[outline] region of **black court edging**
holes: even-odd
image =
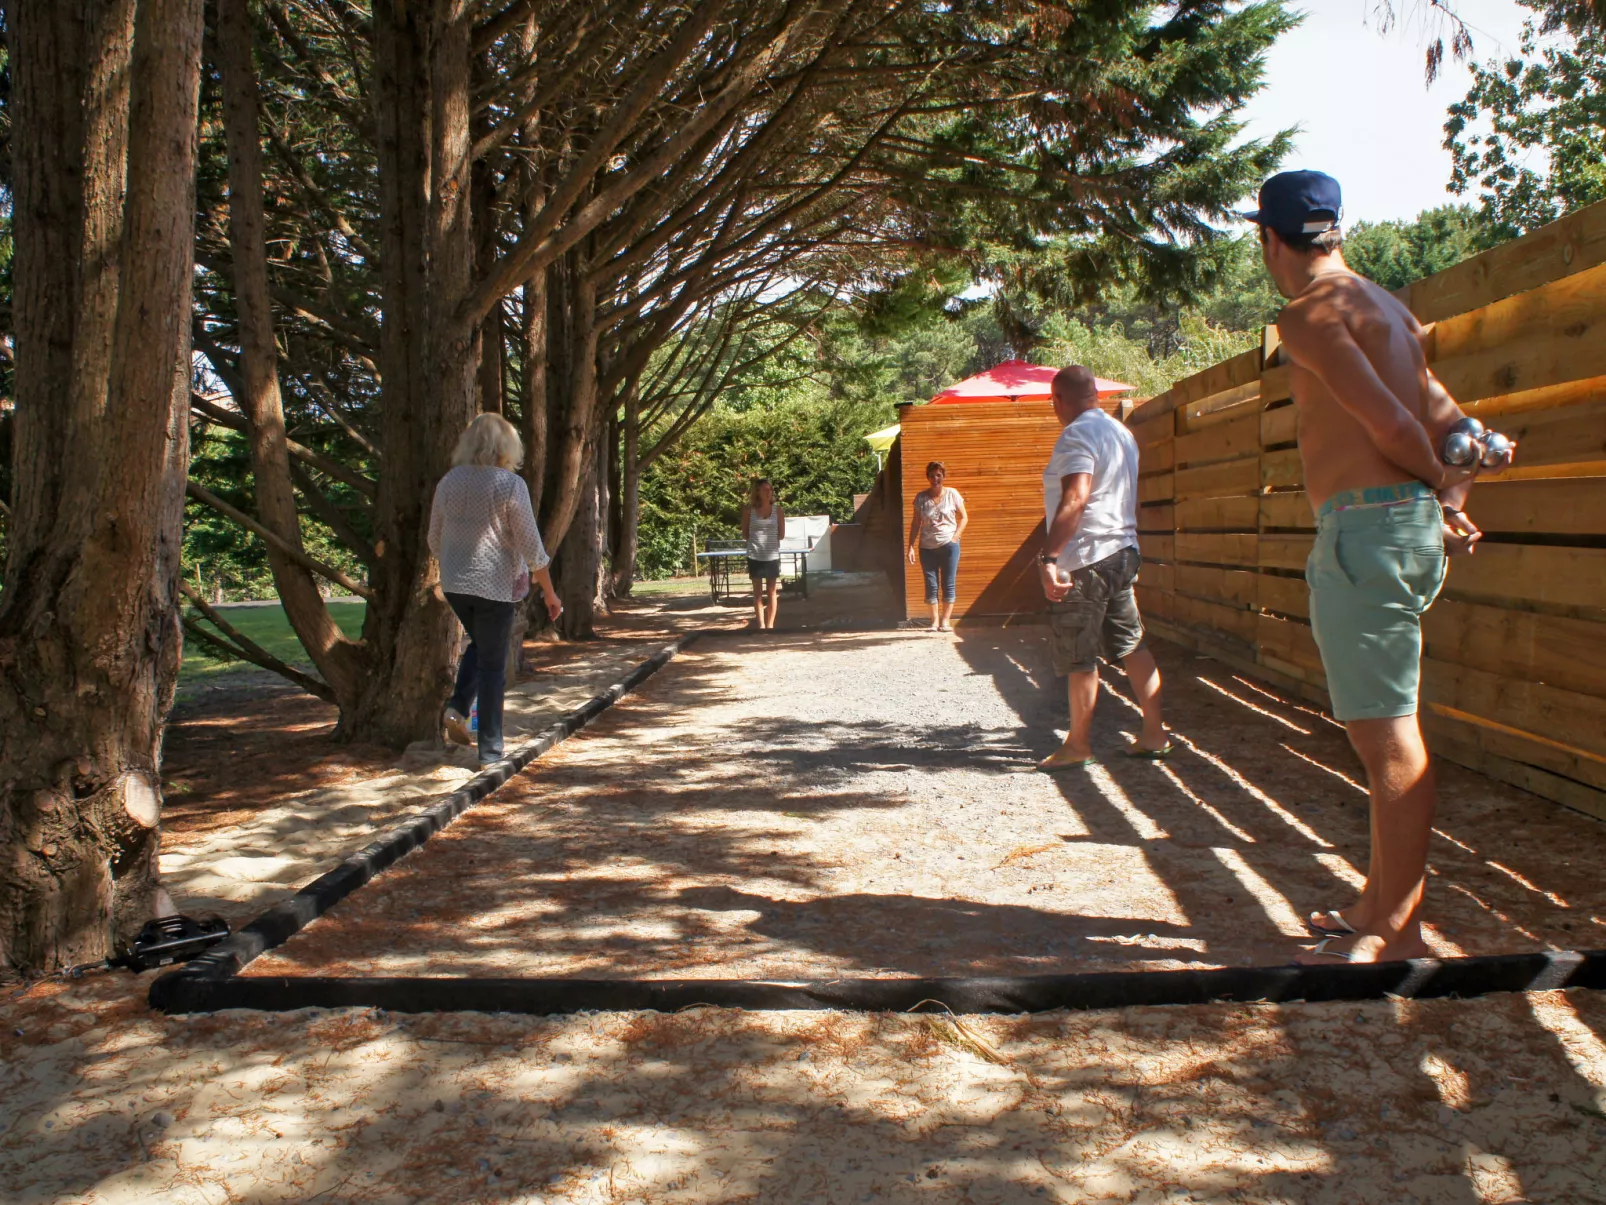
[[[392,829],[192,962],[154,981],[149,1004],[167,1013],[207,1012],[233,1008],[280,1011],[308,1008],[367,1007],[399,1012],[473,1011],[541,1015],[594,1011],[676,1011],[701,1006],[757,1010],[949,1011],[1016,1014],[1063,1009],[1084,1010],[1226,1002],[1357,1001],[1392,997],[1425,999],[1578,987],[1606,991],[1606,951],[1559,951],[1373,964],[1217,968],[1208,970],[1090,972],[1053,976],[803,980],[799,981],[539,978],[381,977],[241,977],[243,966],[288,938],[428,839],[559,742],[583,727],[708,631],[676,639],[612,686],[440,802]]]
[[[171,1013],[236,1008],[283,1011],[305,1008],[366,1007],[406,1013],[468,1011],[543,1015],[595,1011],[652,1010],[670,1012],[701,1006],[756,1010],[948,1011],[957,1014],[993,1013],[1016,1014],[1062,1009],[1082,1010],[1230,1002],[1353,1001],[1398,998],[1472,997],[1491,992],[1547,990],[1566,987],[1606,988],[1606,952],[1563,951],[1404,962],[1166,971],[1099,972],[1051,976],[970,978],[841,979],[800,981],[417,977],[413,978],[225,977],[187,982],[161,1006]]]
[[[272,1004],[209,1004],[220,987],[244,981],[233,978],[251,961],[281,944],[380,873],[417,848],[557,744],[578,731],[651,676],[704,634],[696,631],[675,640],[627,673],[621,680],[570,713],[441,800],[390,829],[330,870],[271,908],[202,955],[152,982],[148,998],[151,1006],[168,1013],[212,1010],[221,1007],[278,1008]]]

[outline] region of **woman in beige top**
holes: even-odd
[[[950,632],[956,596],[956,577],[960,554],[960,538],[969,520],[963,498],[957,490],[945,486],[946,468],[942,462],[934,461],[926,466],[928,488],[918,493],[914,499],[907,554],[909,564],[915,564],[917,547],[925,581],[926,603],[932,607],[931,631]]]

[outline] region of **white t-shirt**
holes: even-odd
[[[1051,527],[1062,496],[1062,478],[1079,473],[1092,474],[1090,495],[1076,532],[1059,553],[1058,566],[1066,572],[1096,563],[1128,547],[1137,547],[1136,513],[1139,448],[1129,428],[1098,408],[1083,413],[1062,431],[1043,476],[1046,523]]]
[[[964,502],[958,491],[950,487],[944,487],[937,499],[933,500],[925,490],[916,495],[916,508],[921,520],[919,543],[922,548],[935,549],[952,542],[957,535],[957,512]]]

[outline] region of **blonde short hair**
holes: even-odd
[[[451,462],[453,466],[473,465],[494,466],[514,471],[522,463],[524,452],[523,444],[514,426],[499,414],[483,413],[469,423],[460,437],[452,455]]]

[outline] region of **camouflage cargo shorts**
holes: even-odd
[[[1051,651],[1055,674],[1093,671],[1100,656],[1112,661],[1126,657],[1142,646],[1144,632],[1133,588],[1142,561],[1137,548],[1127,548],[1094,564],[1072,571],[1072,588],[1062,601],[1050,604]]]

